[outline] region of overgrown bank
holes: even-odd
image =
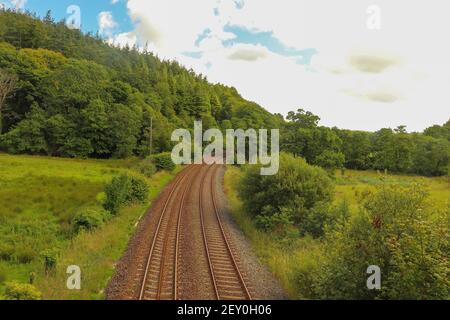
[[[265,185],[264,179],[254,176],[247,170],[229,167],[225,179],[225,184],[233,215],[251,241],[257,254],[280,280],[293,299],[448,299],[450,284],[448,280],[449,236],[448,223],[449,219],[448,202],[449,197],[448,180],[415,177],[387,176],[392,181],[385,181],[386,177],[372,178],[376,183],[368,181],[364,192],[361,185],[352,192],[347,191],[352,182],[351,178],[346,185],[342,181],[346,177],[332,178],[336,187],[335,200],[319,205],[320,209],[306,210],[304,206],[284,204],[280,209],[274,209],[279,202],[270,201],[272,208],[260,211],[259,218],[246,208],[269,188],[271,194],[289,185],[291,190],[295,190],[291,183],[305,184],[299,178],[304,175],[302,168],[297,171],[299,177],[289,169],[289,179],[280,171],[280,177],[271,179],[282,179],[285,183]],[[368,290],[366,284],[368,276],[367,269],[371,265],[379,265],[382,273],[382,290]],[[250,182],[254,186],[259,184],[263,191],[257,192],[251,197],[243,191]],[[299,198],[309,198],[310,188],[297,188]],[[426,190],[432,190],[430,202]],[[373,174],[360,172],[360,175],[370,176]],[[438,198],[448,200],[436,202]]]
[[[121,256],[134,230],[134,226],[149,204],[177,172],[160,171],[154,174],[152,167],[139,159],[119,160],[76,160],[23,156],[13,156],[0,154],[0,164],[1,178],[0,201],[3,205],[0,216],[0,227],[3,232],[0,235],[0,296],[4,295],[8,298],[16,297],[22,299],[38,298],[51,299],[99,299],[103,297],[102,291],[113,272],[114,264]],[[78,265],[81,269],[81,290],[68,290],[66,283],[68,275],[66,272],[69,265]],[[26,287],[31,282],[36,289],[37,295],[27,296],[34,291]],[[116,211],[106,205],[108,199],[117,201],[110,201]],[[110,186],[110,192],[104,192],[106,186]],[[140,196],[145,196],[145,202],[141,201]]]

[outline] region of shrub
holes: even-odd
[[[279,213],[265,215],[263,214],[256,217],[255,221],[257,226],[265,231],[272,232],[276,234],[283,234],[285,229],[289,226],[292,226],[293,224],[292,218],[288,212],[283,211]],[[269,211],[272,208],[268,208]]]
[[[282,153],[280,157],[280,170],[276,175],[266,176],[260,175],[259,166],[248,166],[238,187],[241,198],[247,211],[252,217],[264,216],[268,217],[275,216],[275,221],[285,221],[286,217],[300,228],[305,228],[304,220],[308,218],[308,212],[314,208],[318,203],[328,203],[331,201],[333,192],[333,184],[327,173],[321,168],[309,165],[301,158],[295,158],[291,155]],[[259,218],[260,225],[268,222],[267,218]]]
[[[448,278],[449,212],[434,212],[426,200],[427,196],[420,186],[405,188],[398,186],[381,186],[376,192],[370,193],[362,203],[361,210],[356,216],[327,233],[324,263],[316,270],[314,290],[309,298],[344,299],[449,299],[450,285]],[[380,267],[382,275],[382,290],[368,290],[366,284],[367,276],[366,271],[369,265],[376,265]],[[304,276],[299,275],[299,281],[303,281]]]
[[[8,300],[40,300],[42,296],[40,292],[33,285],[29,284],[23,284],[16,282],[7,282],[5,285],[5,298]]]
[[[47,249],[41,252],[42,259],[43,257],[44,263],[45,273],[47,274],[56,270],[57,262],[57,256],[58,254],[56,250],[48,249]]]
[[[169,171],[173,171],[176,167],[171,158],[171,154],[169,153],[162,153],[152,157],[152,159],[158,171],[164,170]]]
[[[103,208],[97,207],[90,207],[81,209],[75,216],[73,220],[74,228],[77,233],[82,230],[86,230],[89,231],[97,228],[103,225],[108,218],[108,214]]]
[[[306,211],[299,225],[300,230],[302,235],[309,234],[316,238],[320,237],[324,235],[325,226],[333,223],[333,219],[332,215],[330,211],[329,204],[324,202],[319,202],[310,210]]]
[[[118,213],[119,209],[123,206],[127,204],[127,200],[131,189],[131,178],[127,175],[121,175],[117,177],[114,177],[112,181],[106,186],[105,191],[106,197],[104,205],[104,208],[112,214],[114,215]]]
[[[149,188],[145,180],[139,177],[124,174],[117,177],[113,178],[112,182],[106,186],[105,190],[106,196],[104,204],[104,208],[113,214],[117,214],[120,208],[126,205],[130,204],[134,202],[138,202],[143,203],[147,199],[149,192]]]
[[[136,170],[143,175],[148,178],[152,177],[155,173],[156,173],[157,169],[155,165],[151,159],[144,159],[146,160],[142,160],[136,167]]]
[[[137,177],[132,176],[131,179],[131,192],[128,198],[128,202],[130,203],[135,202],[144,203],[147,198],[149,194],[149,189],[148,185],[144,179]]]

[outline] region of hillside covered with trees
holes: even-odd
[[[170,135],[174,128],[193,128],[193,120],[202,118],[204,127],[237,128],[270,128],[279,127],[280,119],[257,105],[242,98],[235,89],[218,84],[211,85],[205,77],[183,67],[173,61],[162,61],[152,53],[140,51],[136,48],[122,48],[112,47],[99,37],[67,28],[64,21],[56,22],[51,18],[50,12],[41,20],[30,14],[23,14],[11,11],[0,11],[0,71],[3,76],[11,78],[17,85],[1,106],[1,148],[9,153],[26,153],[68,157],[123,158],[134,155],[144,156],[150,153],[150,129],[153,124],[153,153],[171,150]]]

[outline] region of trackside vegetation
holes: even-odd
[[[143,176],[140,172],[150,160],[131,159],[125,160],[86,160],[64,159],[34,156],[17,156],[0,154],[0,202],[2,206],[0,213],[0,297],[11,299],[32,299],[36,298],[51,299],[97,299],[102,298],[102,290],[112,274],[115,262],[121,257],[137,222],[148,206],[150,202],[170,180],[176,172],[159,171],[150,177]],[[66,289],[66,268],[70,265],[79,265],[82,271],[82,291]]]
[[[292,298],[297,299],[449,299],[449,255],[450,251],[449,210],[450,191],[448,178],[427,178],[416,176],[403,176],[372,172],[343,172],[331,177],[323,170],[306,164],[303,159],[284,154],[281,158],[280,170],[277,176],[267,178],[261,176],[252,168],[228,167],[225,179],[225,186],[233,215],[251,241],[259,256],[280,280]],[[367,290],[367,268],[372,265],[380,266],[382,276],[381,290]]]

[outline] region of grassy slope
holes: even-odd
[[[301,294],[298,290],[296,284],[296,270],[300,265],[304,268],[316,264],[316,260],[321,255],[322,243],[309,237],[295,239],[288,247],[279,243],[270,235],[258,230],[243,209],[236,188],[242,173],[239,169],[229,166],[225,176],[225,189],[233,216],[251,242],[254,249],[257,254],[279,280],[291,298],[296,299],[301,298]],[[448,177],[436,178],[428,178],[413,176],[390,175],[382,177],[375,172],[346,171],[343,177],[339,172],[336,178],[336,203],[345,198],[353,209],[357,209],[357,196],[364,190],[370,189],[380,183],[391,183],[410,184],[416,182],[423,183],[430,193],[430,198],[436,206],[445,207],[450,203],[450,182]]]
[[[13,280],[28,282],[30,272],[36,272],[36,284],[46,298],[54,299],[63,298],[91,299],[102,298],[101,293],[113,271],[114,261],[120,258],[133,231],[135,223],[145,210],[146,206],[136,206],[123,209],[119,215],[96,232],[80,234],[69,240],[70,222],[77,209],[83,206],[98,204],[105,184],[117,173],[129,171],[136,160],[79,160],[24,156],[15,156],[0,154],[0,256],[0,282]],[[40,251],[49,248],[58,248],[60,253],[56,275],[45,276],[42,261],[39,256]],[[66,289],[66,267],[73,264],[82,268],[82,291],[70,291]],[[162,172],[148,180],[151,187],[151,199],[155,198],[161,189],[170,181],[174,174]],[[0,295],[3,288],[0,283]]]

